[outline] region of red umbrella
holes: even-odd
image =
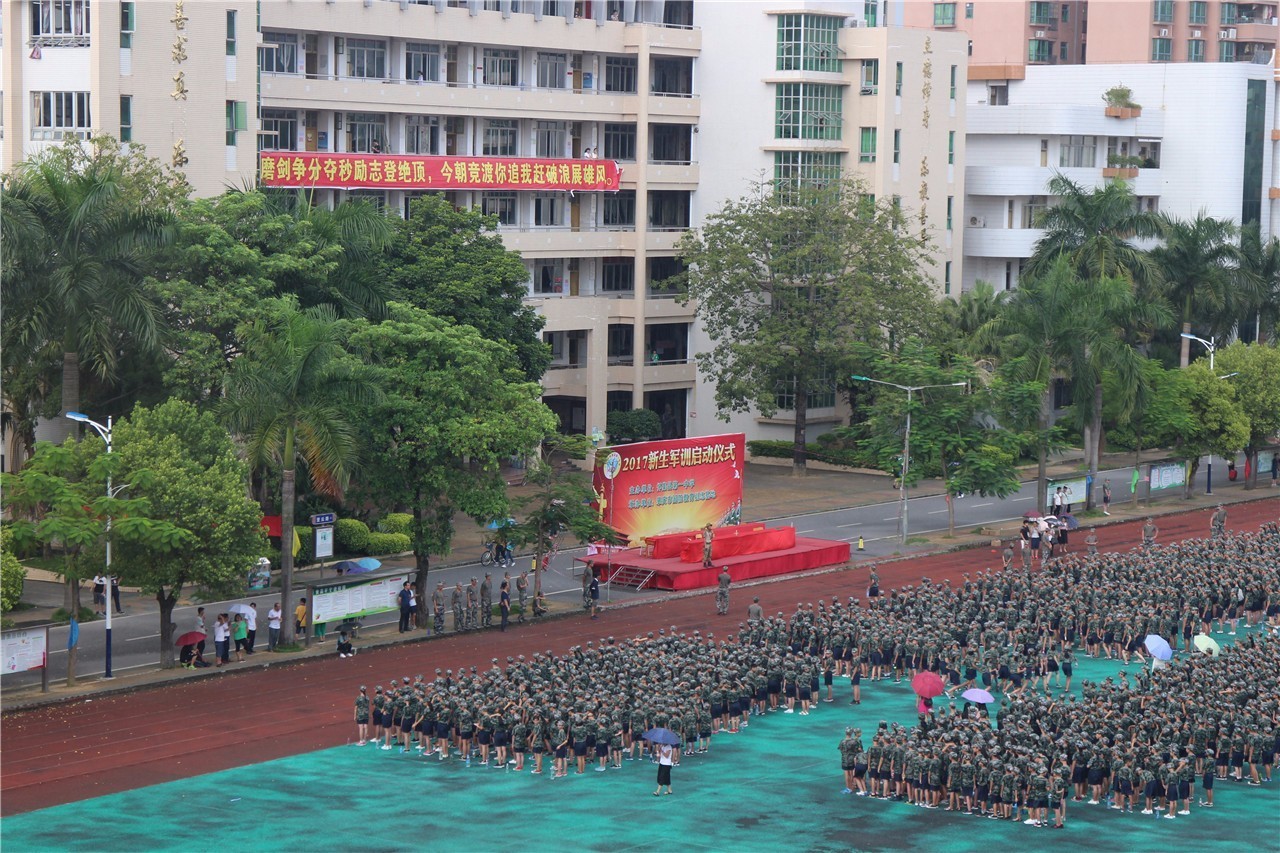
[[[920,671],[912,678],[912,688],[917,695],[923,698],[934,698],[944,693],[944,687],[942,679],[937,673],[928,671]]]
[[[1035,510],[1031,510],[1024,513],[1023,517],[1030,519],[1039,518],[1043,515],[1041,513]]]
[[[197,631],[190,631],[178,637],[175,641],[175,646],[180,646],[195,645],[207,639],[207,634]]]

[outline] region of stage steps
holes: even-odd
[[[654,578],[655,570],[621,565],[614,570],[613,575],[608,579],[610,583],[634,587],[638,590],[642,589]]]

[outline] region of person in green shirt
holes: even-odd
[[[248,631],[248,625],[244,615],[236,612],[232,626],[232,634],[237,662],[242,662],[245,660],[244,651],[247,641]]]

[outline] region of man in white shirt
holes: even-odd
[[[256,602],[251,602],[249,611],[245,616],[247,624],[246,649],[247,653],[251,655],[254,653],[254,645],[256,636],[257,618],[257,611]]]
[[[272,607],[268,614],[269,642],[268,651],[274,652],[279,641],[282,613],[280,602],[276,602]]]

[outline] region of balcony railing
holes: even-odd
[[[88,33],[80,35],[42,35],[31,37],[28,43],[28,47],[53,48],[75,48],[91,46],[91,37]]]

